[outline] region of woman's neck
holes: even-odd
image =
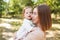
[[[41,27],[40,23],[37,23],[36,25],[37,27]]]
[[[39,22],[38,24],[37,22],[36,26],[42,30],[42,28]]]

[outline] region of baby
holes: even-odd
[[[24,15],[24,20],[22,25],[16,33],[15,37],[16,35],[15,40],[23,40],[21,39],[25,38],[25,35],[26,37],[28,33],[34,28],[34,24],[32,22],[32,7],[28,6],[26,7],[25,7],[23,11]]]

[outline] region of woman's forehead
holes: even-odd
[[[37,12],[39,10],[36,8],[35,7],[33,11]]]

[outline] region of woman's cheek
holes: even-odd
[[[36,16],[35,19],[35,20],[36,25],[39,21],[38,16]]]
[[[34,23],[38,23],[36,22],[38,21],[36,17],[34,17]]]

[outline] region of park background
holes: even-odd
[[[0,40],[12,40],[12,38],[14,34],[19,28],[21,25],[23,21],[23,17],[22,10],[25,6],[30,6],[34,7],[34,6],[42,4],[46,4],[50,6],[51,12],[52,21],[52,25],[51,29],[46,31],[46,37],[47,39],[45,40],[60,40],[60,0],[0,0]]]

